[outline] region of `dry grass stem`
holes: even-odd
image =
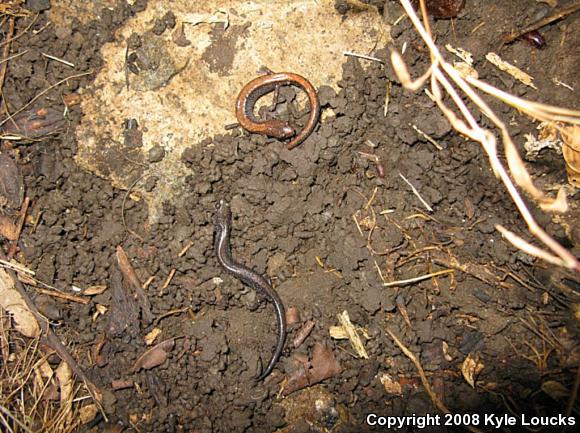
[[[574,92],[574,88],[568,84],[563,82],[557,78],[555,76],[552,80],[557,86],[561,86],[566,88],[571,91]]]
[[[71,75],[46,88],[35,96],[29,101],[13,113],[6,119],[0,122],[0,127],[4,125],[7,122],[12,119],[12,117],[28,108],[30,106],[37,100],[51,90],[57,87],[70,80],[93,74],[93,71],[90,71]]]
[[[4,46],[19,38],[28,32],[33,25],[34,25],[38,18],[40,14],[38,13],[37,13],[28,26],[20,33],[13,37],[9,38],[8,38],[4,41],[0,43],[0,47]],[[10,14],[16,17],[26,17],[30,14],[27,13],[25,14]],[[0,3],[0,13],[4,13],[1,9],[2,3]],[[38,34],[42,29],[38,31],[34,34]]]
[[[81,389],[74,379],[70,367],[64,361],[54,370],[46,360],[53,353],[41,350],[39,344],[40,338],[22,339],[11,326],[2,310],[0,314],[0,341],[9,353],[3,351],[2,356],[5,361],[0,364],[0,431],[19,432],[71,433],[80,427],[79,413],[86,398],[80,394]],[[56,391],[61,397],[55,400],[51,397]]]
[[[161,287],[160,290],[160,295],[162,295],[165,289],[168,287],[176,272],[176,268],[172,268],[169,274],[164,283]]]
[[[178,254],[178,257],[180,257],[184,256],[187,252],[194,244],[194,242],[193,241],[189,241],[182,249]]]
[[[418,128],[416,125],[412,124],[412,128],[420,135],[423,137],[437,148],[437,150],[443,150],[443,147],[435,140],[427,134]]]
[[[535,102],[520,98],[495,87],[478,79],[471,77],[467,77],[465,81],[482,91],[490,95],[538,120],[543,121],[564,122],[578,125],[580,122],[580,111],[553,106],[546,104]]]
[[[347,51],[343,53],[345,56],[349,56],[363,59],[377,62],[382,63],[386,63],[384,60],[374,57],[366,55],[354,53],[352,52]]]
[[[72,63],[60,58],[42,52],[41,55],[46,58],[52,60],[56,61],[70,67],[74,67],[76,66]]]
[[[11,269],[20,273],[23,273],[31,275],[35,275],[35,272],[19,264],[0,259],[0,267]]]
[[[430,384],[422,367],[422,366],[416,357],[402,342],[390,329],[386,328],[386,332],[388,333],[395,343],[399,348],[411,361],[415,366],[419,374],[422,383],[426,391],[430,397],[432,401],[439,410],[444,413],[450,413],[449,409],[445,405],[438,397],[432,389]]]
[[[409,180],[407,180],[405,176],[400,173],[399,172],[399,176],[409,185],[413,192],[419,199],[421,202],[429,212],[433,212],[433,210],[431,206],[427,203],[427,201],[422,198],[417,189],[413,186]]]
[[[15,19],[16,19],[13,15],[9,20],[9,28],[6,37],[7,40],[3,50],[3,59],[8,59],[11,45],[10,43],[12,40],[12,36],[14,32],[15,24]],[[7,62],[3,62],[1,66],[0,75],[0,93],[2,93],[8,64]]]
[[[551,254],[544,250],[526,241],[522,238],[498,224],[496,224],[495,227],[502,235],[503,237],[519,249],[532,256],[540,258],[550,263],[561,266],[563,265],[562,260],[558,257]]]
[[[384,117],[386,117],[388,113],[388,109],[390,100],[391,86],[391,82],[388,80],[387,79],[385,96],[383,113]]]
[[[87,305],[90,301],[89,299],[61,292],[61,291],[45,289],[41,288],[35,288],[36,291],[43,294],[53,297],[62,299],[64,300],[82,304]]]
[[[538,255],[539,249],[528,250],[539,258],[549,257],[551,262],[580,272],[580,264],[574,255],[548,235],[536,222],[512,180],[511,174],[517,185],[534,198],[544,210],[563,212],[567,210],[565,191],[561,189],[555,198],[548,197],[535,186],[504,124],[468,83],[477,83],[477,87],[492,94],[492,86],[470,77],[463,78],[459,72],[450,64],[446,62],[429,33],[415,12],[409,0],[400,0],[409,18],[429,49],[431,57],[431,65],[421,77],[413,81],[400,54],[393,52],[390,57],[396,73],[403,86],[412,90],[417,90],[430,79],[430,93],[439,108],[457,131],[482,145],[489,159],[491,167],[496,177],[500,179],[526,223],[531,234],[544,244],[548,250]],[[499,158],[496,138],[493,132],[481,127],[463,101],[460,91],[476,105],[480,111],[494,123],[500,132],[510,175]],[[515,106],[525,112],[527,110],[536,114],[542,113],[546,120],[571,119],[577,122],[580,117],[580,112],[534,103],[523,104],[518,100]],[[444,102],[445,93],[451,100],[458,113]],[[503,97],[515,103],[514,97],[509,97],[503,92]],[[512,235],[507,240],[515,239]],[[501,92],[495,89],[494,93]]]
[[[448,270],[443,270],[416,277],[410,279],[400,280],[389,282],[383,283],[383,287],[401,286],[418,282],[431,278],[437,277],[443,275],[455,272],[453,269],[446,269]]]
[[[9,61],[19,57],[29,52],[30,50],[29,51],[28,49],[23,51],[12,55],[8,57],[1,60],[0,63],[1,64],[5,63]]]
[[[196,13],[192,18],[194,19],[188,20],[184,20],[183,23],[188,25],[195,26],[201,24],[223,24],[223,31],[227,30],[230,24],[230,20],[229,11],[222,9],[217,9],[213,14],[204,16],[198,16]],[[219,17],[223,16],[223,18]]]

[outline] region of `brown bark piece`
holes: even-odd
[[[1,206],[3,201],[5,205],[13,209],[20,209],[24,196],[24,186],[21,173],[16,163],[8,154],[0,152],[0,204]]]
[[[296,335],[292,341],[292,346],[297,349],[306,339],[310,334],[315,325],[315,321],[311,320],[307,320],[297,332]]]
[[[123,275],[123,281],[126,285],[127,290],[133,293],[134,297],[137,301],[141,314],[141,318],[146,325],[150,324],[153,320],[154,316],[151,311],[151,305],[133,268],[125,252],[121,246],[117,246],[117,259],[119,267]]]
[[[111,271],[110,285],[111,295],[111,300],[110,311],[108,317],[107,333],[113,336],[117,336],[125,332],[134,337],[139,333],[139,324],[138,320],[139,312],[139,308],[130,291],[125,288],[124,281],[120,270],[114,267]]]

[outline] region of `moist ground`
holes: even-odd
[[[425,93],[410,93],[399,86],[390,67],[348,57],[338,93],[328,86],[318,89],[322,107],[330,113],[306,142],[291,152],[276,140],[235,130],[193,144],[181,157],[192,168],[187,190],[178,202],[165,204],[160,220],[150,225],[146,207],[106,181],[78,169],[73,160],[76,145],[71,132],[83,117],[73,106],[64,132],[28,145],[2,145],[18,162],[37,224],[26,224],[19,244],[21,256],[42,281],[59,288],[107,285],[109,289],[83,306],[30,292],[39,308],[58,325],[57,332],[105,394],[104,405],[110,424],[120,423],[137,431],[310,431],[306,421],[292,421],[279,391],[284,379],[298,369],[296,360],[310,356],[318,343],[330,347],[343,372],[322,382],[332,399],[326,427],[335,431],[368,431],[363,419],[370,412],[386,415],[437,413],[414,367],[386,331],[391,329],[419,359],[436,393],[452,412],[555,414],[564,412],[566,401],[541,390],[543,384],[556,382],[571,390],[575,372],[576,323],[569,309],[579,285],[555,269],[512,248],[494,228],[497,223],[522,235],[527,231],[509,198],[489,169],[487,157],[479,146],[456,135]],[[65,55],[81,70],[99,68],[98,50],[118,25],[143,5],[117,7],[99,22],[76,27],[68,37],[59,40],[49,27],[34,37],[32,32],[13,42],[13,53],[28,46],[30,52],[11,61],[3,93],[13,107],[20,107],[43,89],[71,73],[63,64],[47,63],[40,53],[48,45],[53,56]],[[537,92],[521,85],[481,60],[475,65],[481,78],[519,96],[572,108],[579,106],[573,92],[552,82],[554,77],[578,89],[578,22],[572,17],[543,30],[548,46],[541,51],[521,40],[503,48],[501,54],[535,77]],[[219,198],[230,200],[234,216],[232,244],[234,256],[258,272],[268,274],[288,309],[294,306],[300,319],[290,327],[286,350],[269,380],[256,384],[253,379],[262,364],[266,365],[275,344],[275,316],[268,302],[220,269],[213,250],[213,214]],[[500,46],[502,33],[534,20],[546,5],[535,2],[490,2],[469,2],[460,19],[436,21],[432,27],[440,47],[448,43],[469,50],[479,59]],[[114,295],[120,281],[116,255],[117,245],[123,246],[141,282],[155,277],[146,290],[155,320],[135,321],[116,328],[124,313]],[[147,350],[142,337],[154,327],[161,328],[163,338],[176,338],[168,360],[157,368],[132,372],[133,363]],[[395,47],[407,43],[406,59],[418,76],[427,67],[429,55],[407,20],[392,28]],[[328,328],[338,324],[337,314],[347,310],[354,325],[365,328],[369,338],[363,341],[370,358],[359,359],[346,340],[331,340]],[[545,185],[566,183],[565,164],[559,155],[548,152],[530,170]],[[499,103],[489,102],[505,120],[517,144],[536,127],[528,119]],[[40,99],[35,106],[63,110],[61,96],[90,83],[90,76],[71,81]],[[456,272],[409,285],[383,287],[384,282],[406,279],[450,268],[452,262],[472,266],[473,272]],[[545,214],[533,210],[541,225],[570,249],[579,244]],[[484,366],[473,389],[460,374],[465,357],[478,355]],[[310,319],[316,323],[310,335],[297,349],[291,343],[299,328]],[[284,88],[278,104],[284,114],[296,96],[294,90]],[[401,385],[401,395],[387,392],[380,380],[388,375]],[[403,174],[435,211],[429,213],[399,175]],[[113,380],[134,380],[140,387],[113,391]],[[97,365],[90,351],[103,336],[107,337]],[[440,143],[440,150],[416,133],[412,123]],[[165,178],[159,173],[141,181],[152,189]],[[388,114],[383,114],[387,80],[392,81]],[[98,304],[109,307],[104,317],[91,320]],[[389,47],[378,47],[372,55],[385,59]],[[474,276],[486,269],[493,276],[486,282]],[[32,29],[40,29],[47,21],[42,13]],[[387,14],[397,17],[400,9],[389,3]],[[299,123],[307,118],[307,111],[294,113]],[[131,415],[137,415],[137,427],[130,427]]]

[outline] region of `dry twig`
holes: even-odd
[[[431,56],[431,65],[421,77],[413,81],[400,54],[396,52],[391,52],[391,60],[395,71],[400,81],[407,89],[416,90],[430,80],[430,90],[429,95],[437,104],[439,108],[458,132],[481,144],[488,156],[491,167],[496,177],[500,179],[527,225],[530,233],[543,243],[548,250],[544,250],[540,257],[558,265],[580,271],[580,263],[575,256],[546,233],[536,222],[512,180],[511,174],[517,185],[533,197],[544,210],[563,212],[567,210],[566,196],[563,188],[559,191],[556,198],[552,199],[536,188],[504,124],[469,84],[478,83],[478,87],[484,87],[489,90],[493,87],[473,78],[465,78],[450,64],[446,62],[433,40],[428,29],[422,23],[415,12],[409,0],[401,0],[404,9],[427,46]],[[466,96],[473,101],[480,111],[490,119],[500,131],[510,175],[499,158],[496,137],[492,132],[481,127],[465,104],[458,89]],[[551,119],[562,114],[568,118],[580,119],[580,112],[537,104],[533,107],[543,110],[543,114],[553,115]],[[527,253],[538,257],[538,249],[529,248],[521,242],[518,246]],[[449,97],[458,113],[445,102]],[[508,240],[515,238],[511,235]]]
[[[13,15],[9,20],[9,27],[8,31],[6,35],[6,44],[4,45],[3,56],[3,61],[2,66],[0,72],[0,93],[4,93],[2,91],[5,79],[8,63],[5,59],[9,58],[10,49],[12,38],[13,32],[14,34],[15,20],[16,19]]]
[[[445,405],[439,398],[432,388],[423,369],[421,364],[413,352],[410,351],[395,334],[394,332],[387,328],[386,331],[400,349],[411,361],[415,366],[419,374],[423,386],[430,397],[434,405],[443,413],[451,413],[449,409]],[[480,433],[480,430],[472,426],[465,426],[471,431],[475,433]]]
[[[403,286],[435,277],[455,272],[453,269],[447,269],[412,278],[403,280],[399,280],[390,282],[383,283],[383,287]]]
[[[580,3],[576,3],[558,11],[547,17],[545,17],[527,26],[520,30],[511,32],[503,38],[502,45],[508,44],[512,42],[516,39],[528,33],[539,29],[549,24],[575,12],[580,10]]]
[[[0,127],[4,125],[7,122],[14,116],[19,113],[23,111],[30,106],[37,100],[51,90],[70,80],[83,77],[84,76],[90,75],[94,72],[92,71],[74,74],[63,79],[48,87],[39,93],[35,96],[29,101],[13,113],[7,118],[0,122]]]
[[[17,277],[13,269],[5,269],[14,281],[15,287],[25,301],[29,309],[36,317],[40,326],[47,344],[58,354],[60,358],[70,366],[73,371],[85,384],[89,393],[95,402],[99,404],[102,398],[102,394],[98,387],[91,381],[66,348],[59,338],[51,329],[48,322],[40,313],[28,295],[23,285]],[[6,260],[4,254],[0,249],[0,258]]]

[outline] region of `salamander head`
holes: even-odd
[[[295,129],[287,122],[276,119],[272,119],[265,122],[264,123],[267,129],[266,135],[280,139],[284,139],[289,138],[295,135]]]
[[[230,206],[228,202],[224,199],[220,199],[215,206],[216,210],[215,217],[215,224],[217,225],[224,226],[229,225],[232,215]]]

